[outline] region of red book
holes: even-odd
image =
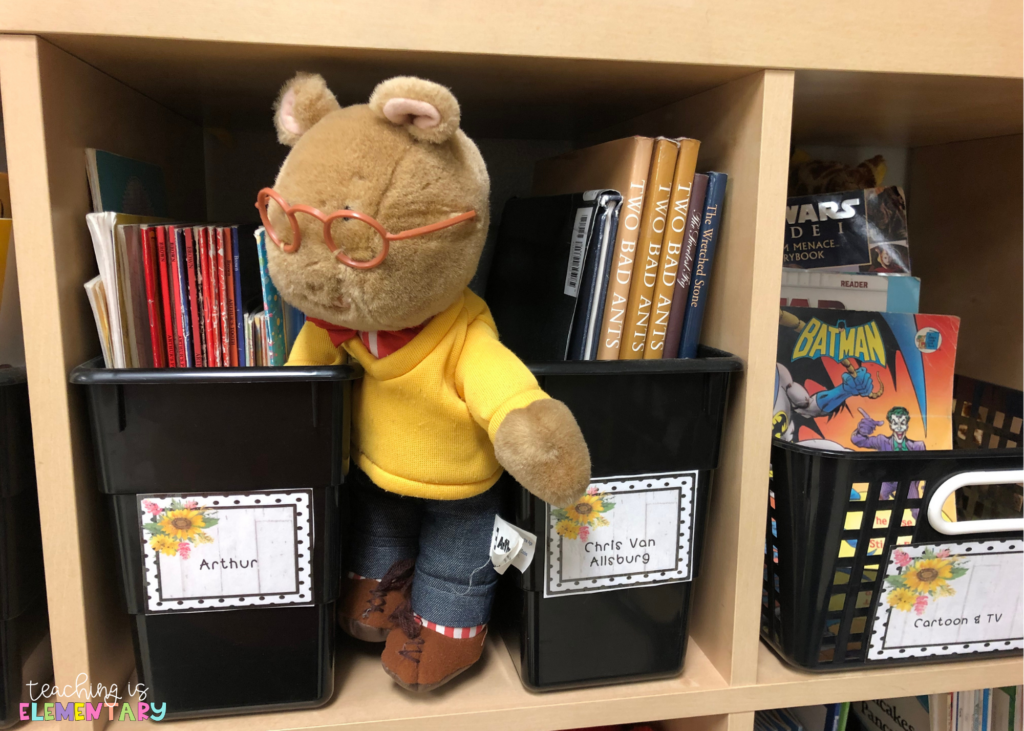
[[[201,366],[203,353],[201,327],[198,305],[199,301],[192,234],[191,227],[184,228],[186,264],[188,281],[188,293],[191,316],[190,326],[195,363],[197,367]]]
[[[176,227],[170,225],[166,227],[167,249],[167,258],[169,274],[169,282],[172,293],[174,336],[176,361],[179,367],[187,367],[188,359],[185,350],[182,310],[181,289],[176,241]]]
[[[148,319],[154,367],[159,368],[167,367],[165,344],[163,329],[158,258],[155,229],[143,225],[140,232],[140,241],[142,249]]]
[[[223,362],[221,350],[220,303],[220,289],[217,271],[216,237],[213,227],[206,227],[207,251],[207,264],[210,274],[208,281],[211,286],[207,293],[209,299],[211,303],[212,345],[212,351],[214,355],[214,366],[219,367],[223,366]]]
[[[177,367],[177,363],[172,312],[172,294],[170,288],[168,249],[166,241],[166,230],[164,226],[155,226],[160,273],[161,293],[164,327],[164,341],[166,345],[168,367],[173,368]]]
[[[198,226],[193,229],[197,242],[197,257],[199,264],[202,282],[202,308],[204,337],[206,356],[204,365],[212,368],[216,365],[215,349],[213,342],[212,312],[211,295],[212,290],[211,274],[209,266],[207,232],[205,226]]]
[[[223,358],[223,364],[226,368],[231,365],[230,356],[230,341],[229,316],[227,286],[227,281],[225,267],[224,236],[224,229],[220,228],[215,230],[216,236],[216,276],[218,289],[220,316],[221,339]]]
[[[227,321],[230,345],[230,365],[238,368],[238,338],[236,313],[237,309],[235,294],[232,236],[230,228],[225,227],[219,230],[223,240],[225,264],[225,277],[227,308]]]

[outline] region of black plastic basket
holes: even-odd
[[[43,559],[26,373],[24,368],[0,367],[0,519],[0,729],[19,722],[19,702],[28,700],[26,682],[48,682],[53,675],[44,582]]]
[[[902,546],[923,544],[958,545],[957,554],[991,551],[1020,552],[1023,538],[1019,520],[993,523],[986,496],[1013,494],[1012,486],[997,492],[988,485],[1020,482],[1023,453],[1020,447],[1021,394],[959,377],[955,389],[955,445],[967,439],[985,449],[895,453],[818,451],[777,440],[773,441],[762,597],[761,634],[764,641],[789,663],[807,670],[824,671],[963,660],[966,655],[987,657],[1019,654],[1020,638],[1008,636],[961,644],[942,634],[922,648],[889,639],[888,630],[895,612],[904,611],[884,601],[885,575],[892,575],[894,552]],[[972,514],[950,527],[938,513],[954,486],[960,508],[971,500]],[[1020,584],[1020,568],[1008,580]],[[983,515],[989,522],[964,519]]]
[[[341,554],[340,490],[348,462],[351,382],[362,374],[359,366],[274,368],[107,370],[93,360],[73,370],[70,381],[87,389],[101,488],[110,498],[118,543],[123,591],[132,624],[139,682],[146,684],[150,702],[167,703],[167,717],[178,718],[308,708],[324,704],[333,692],[334,608],[339,586]],[[164,577],[153,583],[163,565],[143,524],[160,519],[145,512],[163,506],[168,520],[172,511],[170,499],[193,500],[222,518],[226,510],[247,509],[257,514],[291,515],[284,528],[295,542],[294,591],[228,591],[225,578],[219,591],[201,596],[164,596]]]
[[[713,473],[716,468],[730,376],[743,368],[739,358],[705,347],[699,359],[646,361],[566,362],[530,366],[545,391],[568,405],[579,423],[591,453],[594,485],[611,476],[619,479],[602,483],[610,501],[623,500],[630,490],[662,489],[674,503],[678,492],[679,532],[688,538],[690,549],[674,571],[663,566],[653,571],[635,570],[623,563],[626,582],[637,578],[641,583],[613,587],[624,577],[558,582],[553,557],[560,548],[550,530],[558,525],[547,505],[505,477],[514,502],[515,525],[538,536],[537,554],[524,575],[511,568],[502,588],[505,593],[504,636],[525,687],[534,690],[551,690],[673,676],[682,671],[687,644],[693,578],[697,575]],[[677,575],[686,580],[661,584]]]

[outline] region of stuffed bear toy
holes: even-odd
[[[283,298],[308,316],[290,354],[288,365],[331,365],[355,359],[365,370],[353,393],[353,466],[345,485],[351,497],[353,527],[338,620],[344,631],[360,640],[384,643],[382,666],[397,683],[410,690],[429,690],[446,682],[480,659],[498,576],[490,561],[491,536],[500,500],[494,485],[505,470],[531,493],[556,506],[568,505],[585,492],[590,478],[590,456],[570,409],[541,390],[531,372],[501,343],[486,303],[466,287],[475,273],[489,224],[489,177],[478,147],[460,130],[460,107],[448,88],[418,78],[398,77],[379,84],[366,104],[341,107],[320,76],[300,73],[284,86],[274,109],[279,142],[291,147],[272,189],[263,188],[256,203],[268,235],[268,269]]]

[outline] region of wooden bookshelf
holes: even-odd
[[[731,184],[703,342],[741,355],[747,369],[733,382],[684,671],[677,679],[534,695],[523,688],[503,642],[491,638],[484,662],[454,685],[422,698],[400,691],[380,670],[374,653],[342,641],[337,658],[337,691],[329,706],[311,711],[183,722],[194,729],[376,728],[441,729],[511,728],[549,730],[609,723],[670,719],[669,731],[750,731],[754,709],[1018,684],[1024,669],[1020,658],[812,675],[789,668],[758,641],[769,446],[766,432],[773,378],[783,212],[790,143],[909,148],[912,228],[950,208],[939,186],[961,183],[971,161],[1018,205],[988,210],[993,230],[985,250],[993,266],[949,302],[950,312],[981,321],[1009,309],[1018,315],[1011,347],[1004,327],[975,328],[975,348],[989,348],[994,366],[978,373],[1021,389],[1020,319],[1022,36],[1020,2],[990,2],[985,12],[948,0],[906,8],[876,0],[823,12],[820,3],[796,0],[784,10],[752,0],[725,0],[680,14],[667,34],[622,31],[624,12],[648,18],[664,8],[647,0],[594,4],[557,0],[536,9],[461,1],[345,3],[328,0],[149,3],[114,0],[86,5],[68,0],[0,1],[0,86],[14,208],[22,313],[32,409],[55,668],[61,684],[87,672],[94,682],[125,684],[134,663],[103,499],[97,488],[84,398],[66,382],[70,369],[100,352],[82,285],[96,270],[84,219],[89,207],[83,148],[96,146],[159,163],[166,171],[173,216],[247,215],[252,193],[267,183],[286,152],[274,142],[269,109],[279,85],[298,69],[322,71],[343,104],[364,101],[377,80],[400,72],[424,75],[451,86],[461,101],[466,132],[481,140],[497,190],[522,193],[535,159],[579,144],[631,133],[684,134],[702,139],[701,165],[730,173]],[[936,230],[914,242],[915,268],[944,283],[961,268],[954,241]]]

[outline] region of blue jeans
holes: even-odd
[[[499,489],[495,487],[477,496],[460,500],[434,500],[403,496],[380,489],[360,470],[353,468],[345,482],[350,491],[353,517],[348,569],[360,575],[380,580],[395,562],[415,557],[416,566],[412,584],[412,610],[429,621],[450,627],[468,627],[486,623],[489,619],[498,576],[490,561],[490,541],[495,517],[500,507]]]

